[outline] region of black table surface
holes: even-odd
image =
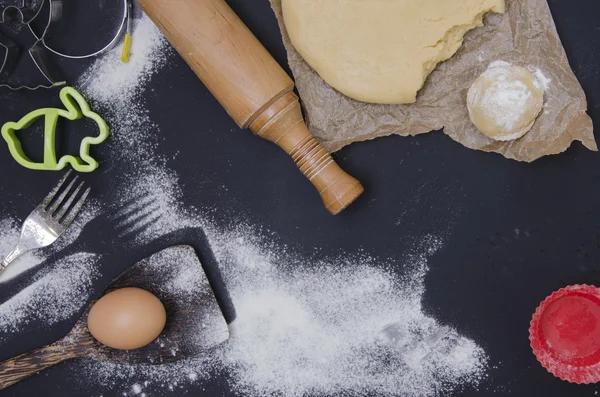
[[[572,385],[552,377],[535,360],[528,343],[528,325],[535,307],[551,292],[569,284],[600,284],[597,271],[600,261],[600,156],[576,143],[565,153],[527,164],[507,160],[498,155],[468,150],[438,131],[412,138],[390,137],[351,145],[334,156],[345,169],[363,182],[366,192],[353,206],[335,218],[325,212],[313,187],[303,178],[287,155],[271,144],[239,129],[179,57],[173,54],[170,67],[162,69],[148,85],[147,107],[164,135],[160,152],[178,154],[168,165],[179,174],[185,204],[214,209],[219,222],[227,224],[240,219],[276,233],[277,244],[287,244],[299,252],[314,253],[316,248],[325,255],[360,251],[386,258],[400,257],[419,237],[446,231],[444,249],[431,260],[423,303],[428,313],[484,346],[490,358],[489,378],[476,390],[468,388],[455,396],[594,396],[600,387]],[[600,6],[597,0],[564,1],[548,0],[572,67],[588,95],[589,111],[596,124],[600,125]],[[55,182],[58,174],[25,170],[14,163],[5,147],[0,149],[0,214],[23,219]],[[68,376],[79,363],[70,361],[3,391],[0,396],[121,396],[122,387],[85,390]],[[267,0],[228,0],[230,4],[275,57],[286,68],[286,56],[277,24]],[[35,327],[0,348],[0,360],[55,340],[68,331],[74,319],[49,328]],[[24,110],[43,105],[49,94],[0,92],[0,124],[21,116]],[[118,177],[118,170],[111,166],[111,158],[98,151],[104,170],[85,177],[97,193],[110,190],[112,178]],[[232,394],[217,378],[206,384],[189,387],[181,394],[219,396]],[[65,66],[68,79],[76,79],[88,65],[84,62],[70,62]],[[0,292],[0,303],[19,291],[9,285]],[[151,252],[151,247],[140,247],[132,256],[141,259]],[[117,272],[124,265],[116,263],[106,272]],[[101,279],[98,288],[102,288],[108,280]]]

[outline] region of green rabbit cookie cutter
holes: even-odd
[[[50,108],[44,108],[33,111],[17,122],[9,122],[3,125],[1,132],[2,136],[7,143],[12,156],[19,164],[29,169],[40,170],[58,171],[64,169],[69,163],[77,172],[91,172],[98,168],[98,162],[90,156],[90,146],[101,144],[109,137],[109,129],[107,123],[96,113],[91,110],[89,105],[82,95],[72,87],[65,87],[60,92],[60,98],[66,109]],[[83,139],[80,146],[80,157],[66,155],[57,160],[56,145],[55,143],[57,124],[60,117],[73,121],[83,118],[84,116],[93,120],[99,128],[99,136],[88,136]],[[17,136],[17,132],[27,128],[38,119],[45,117],[44,132],[44,159],[42,163],[37,163],[30,160],[24,152],[20,141]]]

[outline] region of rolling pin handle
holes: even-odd
[[[336,215],[352,203],[362,194],[364,190],[360,182],[342,170],[330,155],[310,133],[303,119],[298,97],[290,91],[279,98],[259,115],[250,125],[250,129],[257,135],[278,145],[291,156],[300,170],[311,182],[317,188],[327,210],[332,214]]]

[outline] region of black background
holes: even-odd
[[[456,391],[457,396],[497,395],[562,397],[596,395],[597,386],[575,386],[553,378],[536,361],[528,345],[528,324],[537,304],[553,291],[568,284],[600,284],[597,268],[600,261],[599,199],[600,155],[575,144],[566,153],[523,165],[496,155],[468,150],[439,132],[409,138],[393,137],[355,144],[334,155],[342,167],[362,181],[367,191],[353,206],[335,218],[326,213],[314,188],[304,179],[287,156],[271,144],[254,137],[249,131],[240,131],[179,57],[171,56],[172,64],[155,75],[146,90],[151,119],[161,127],[161,153],[178,155],[167,165],[179,173],[185,204],[212,209],[219,222],[228,224],[242,219],[276,233],[275,241],[307,255],[319,250],[324,255],[363,250],[385,258],[398,258],[422,236],[444,234],[445,248],[432,259],[424,303],[427,311],[441,322],[451,325],[484,347],[491,359],[489,379],[477,390]],[[600,126],[600,5],[597,0],[549,1],[572,67],[587,93],[590,112],[596,124]],[[23,220],[56,181],[59,174],[29,171],[18,166],[10,157],[6,148],[0,148],[1,214]],[[2,392],[0,396],[119,396],[124,388],[85,390],[72,378],[79,363],[70,361]],[[282,65],[287,63],[277,24],[267,0],[228,0],[230,4]],[[0,123],[19,118],[27,111],[56,101],[57,92],[13,93],[2,90],[0,94]],[[71,329],[72,321],[48,329],[34,326],[26,333],[14,337],[9,345],[0,346],[0,360],[55,340]],[[102,163],[100,171],[85,177],[101,198],[119,176],[118,164],[112,164],[109,155],[101,150],[96,153]],[[188,391],[189,395],[227,395],[231,393],[220,379]],[[101,290],[109,279],[129,264],[129,259],[103,265],[103,276],[96,287]],[[73,82],[87,66],[85,62],[61,62],[67,78]],[[10,298],[36,271],[15,282],[1,287],[0,302]],[[150,245],[129,254],[139,260],[154,249]]]

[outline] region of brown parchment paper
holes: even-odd
[[[454,140],[472,149],[499,153],[510,159],[531,162],[543,156],[560,153],[566,150],[574,140],[579,140],[590,150],[598,150],[593,134],[592,119],[586,114],[587,104],[585,94],[569,65],[546,0],[507,0],[507,11],[504,15],[488,14],[485,19],[485,26],[468,32],[463,46],[454,57],[443,63],[430,75],[415,104],[407,105],[378,105],[359,102],[345,96],[329,86],[302,58],[292,45],[284,25],[280,0],[270,0],[280,25],[289,60],[303,104],[309,128],[329,151],[336,151],[351,143],[396,134],[404,136],[415,135],[441,129]],[[466,104],[467,92],[474,81],[493,61],[501,60],[531,68],[539,68],[551,81],[545,97],[545,109],[531,131],[523,138],[510,142],[496,142],[480,133],[470,121]]]

